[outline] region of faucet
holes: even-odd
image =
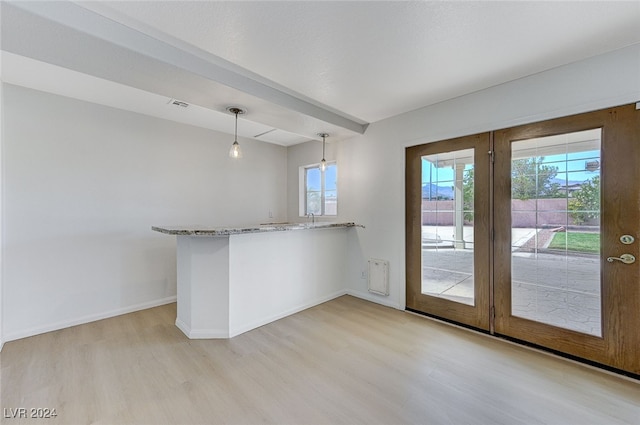
[[[315,215],[313,213],[309,213],[308,215],[307,213],[307,217],[309,217],[311,221],[312,224],[315,224]]]

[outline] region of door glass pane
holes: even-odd
[[[512,249],[512,315],[601,337],[600,258],[600,157],[601,129],[585,131],[513,142],[512,147],[511,185]]]
[[[473,200],[474,188],[474,149],[463,150],[422,156],[422,294],[439,297],[474,306],[474,281],[473,232],[474,210]]]

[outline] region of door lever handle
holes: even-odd
[[[625,264],[631,264],[635,262],[636,260],[635,256],[631,254],[625,253],[627,254],[623,254],[619,257],[608,257],[607,260],[609,262],[614,262],[615,260],[620,261]]]

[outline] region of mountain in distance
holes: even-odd
[[[440,186],[433,184],[424,184],[422,187],[422,198],[427,199],[431,198],[433,200],[437,199],[444,200],[454,200],[454,192],[453,187],[449,186]]]
[[[452,186],[440,186],[433,184],[427,184],[422,184],[422,199],[443,200],[454,200],[454,190]],[[556,183],[562,188],[568,187],[568,188],[581,186],[585,181],[566,181],[562,179],[555,178],[551,180],[551,183]]]
[[[586,181],[570,181],[566,181],[563,179],[555,178],[550,180],[551,183],[556,183],[560,185],[560,187],[580,185]]]

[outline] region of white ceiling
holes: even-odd
[[[640,42],[640,1],[537,2],[451,1],[364,1],[232,2],[204,1],[94,2],[20,2],[2,6],[2,46],[3,54],[2,80],[80,98],[89,91],[86,100],[229,132],[233,130],[233,118],[224,112],[227,105],[241,105],[249,110],[242,120],[253,121],[253,128],[238,126],[241,134],[249,137],[276,128],[260,139],[285,146],[317,138],[318,131],[330,133],[328,141],[345,139],[366,131],[367,124],[415,109]],[[173,97],[194,105],[178,113],[166,104]],[[55,73],[55,81],[43,77]]]

